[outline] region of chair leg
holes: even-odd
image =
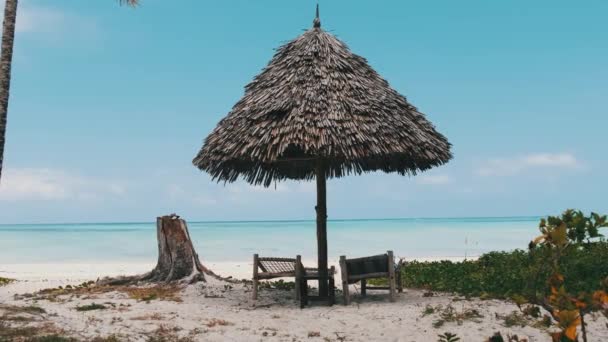
[[[393,278],[391,279],[389,279],[390,299],[390,301],[393,302],[396,300],[395,281],[395,279]]]
[[[394,302],[395,300],[395,278],[391,279],[389,279],[389,285],[391,293],[391,302]]]
[[[389,266],[388,264],[389,276],[388,282],[389,280],[390,297],[390,301],[393,302],[396,300],[395,281],[395,274],[394,261],[393,252],[391,251],[387,251]]]
[[[366,296],[366,286],[367,284],[366,279],[362,279],[361,282],[361,296],[364,297]]]
[[[300,308],[304,308],[307,304],[308,299],[307,296],[307,282],[302,280],[299,280],[298,283],[300,284],[299,287],[299,294]]]
[[[258,290],[258,273],[259,255],[254,253],[253,258],[253,278],[252,276],[253,284],[253,290],[252,292],[253,300],[257,300]]]
[[[398,293],[402,293],[403,291],[402,274],[401,267],[398,267],[396,271],[397,272],[396,275],[397,289]]]
[[[258,296],[258,283],[259,283],[258,279],[254,278],[253,281],[253,300],[257,300]]]
[[[343,281],[343,289],[344,301],[344,305],[349,305],[350,303],[350,298],[348,282],[347,281]]]
[[[349,305],[350,303],[350,299],[348,281],[348,276],[346,264],[346,257],[341,255],[340,260],[341,276],[343,291],[344,301],[344,305]]]
[[[332,306],[335,304],[335,279],[334,281],[335,268],[333,265],[330,269],[331,275],[329,281],[329,305]]]
[[[301,295],[300,290],[301,282],[301,278],[303,275],[303,270],[301,260],[301,256],[297,254],[294,270],[295,268],[295,300],[297,301],[299,300]]]
[[[331,278],[330,280],[329,287],[330,285],[329,292],[330,297],[329,301],[329,305],[332,306],[335,304],[335,283],[333,278]]]

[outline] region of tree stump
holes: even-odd
[[[175,282],[186,283],[192,283],[200,281],[205,281],[205,274],[220,278],[202,265],[192,243],[186,222],[175,214],[157,217],[158,261],[156,267],[150,272],[143,275],[126,277],[110,278],[105,278],[97,283],[104,285],[118,285],[144,282],[161,283]]]
[[[192,282],[201,281],[205,281],[204,274],[211,272],[203,266],[194,248],[191,240],[186,222],[177,215],[173,214],[167,216],[157,217],[158,261],[156,267],[149,273],[143,277],[143,281],[158,282],[187,281]]]

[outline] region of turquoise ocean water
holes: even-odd
[[[409,258],[432,257],[455,257],[476,256],[487,251],[525,248],[530,240],[538,234],[538,217],[509,217],[499,218],[386,219],[382,220],[337,220],[328,222],[329,258],[337,259],[339,255],[358,256],[376,254],[392,249],[397,256]],[[0,225],[0,264],[29,263],[83,262],[146,262],[155,261],[157,251],[155,223],[90,223],[79,224]],[[190,233],[200,257],[208,261],[225,262],[249,260],[253,253],[271,256],[294,256],[298,253],[306,259],[314,260],[316,253],[315,221],[256,221],[252,222],[188,222]]]

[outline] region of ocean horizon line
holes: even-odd
[[[540,219],[544,215],[518,215],[514,216],[457,216],[435,217],[404,217],[382,218],[346,218],[328,219],[327,222],[353,222],[376,221],[442,221],[456,220],[461,221],[472,220],[479,222],[499,220],[518,221],[530,221]],[[34,223],[0,223],[0,227],[5,226],[68,226],[79,225],[83,226],[90,225],[127,225],[150,224],[154,224],[156,221],[107,221],[103,222],[69,222],[47,223],[42,222]],[[315,222],[315,219],[265,219],[253,220],[249,219],[247,220],[196,220],[186,221],[190,224],[227,224],[250,223],[294,223]]]

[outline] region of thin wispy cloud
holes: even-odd
[[[443,185],[448,184],[452,181],[451,180],[450,176],[443,174],[440,174],[436,175],[423,175],[416,177],[416,183],[423,185]]]
[[[169,184],[166,189],[166,193],[169,199],[174,200],[176,200],[182,198],[186,195],[186,190],[185,192],[184,188],[179,185],[175,184]]]
[[[233,184],[229,184],[225,187],[230,193],[235,194],[242,194],[269,193],[273,193],[277,192],[282,193],[291,191],[288,185],[284,183],[278,183],[274,184],[269,187],[265,187],[257,185],[253,185],[238,183]]]
[[[110,197],[114,198],[121,197],[126,194],[126,189],[124,185],[119,182],[106,180],[97,179],[75,174],[60,170],[28,168],[20,169],[8,169],[4,171],[2,181],[0,184],[0,201],[17,201],[36,200],[51,201],[75,199],[78,200],[93,200],[106,198]]]
[[[549,169],[572,170],[578,169],[582,167],[582,162],[575,157],[572,153],[538,153],[509,158],[500,158],[487,160],[482,166],[476,169],[476,174],[483,176],[511,176],[520,174],[526,172],[541,169]]]
[[[201,195],[197,195],[199,196],[194,196],[192,200],[195,205],[202,206],[209,206],[218,204],[218,200],[215,198],[207,196]]]
[[[25,34],[31,36],[42,37],[47,40],[58,41],[71,37],[76,38],[80,37],[89,39],[95,36],[99,33],[99,27],[94,17],[86,17],[79,14],[54,7],[49,6],[50,2],[44,5],[27,3],[19,5],[15,29],[17,34]],[[4,11],[4,3],[1,4],[0,10]]]
[[[18,12],[17,23],[15,28],[17,33],[34,33],[47,32],[59,29],[65,25],[65,23],[68,19],[63,12],[55,9],[37,6],[19,6]]]
[[[203,206],[214,205],[218,203],[218,198],[212,194],[200,194],[195,191],[189,191],[184,187],[180,185],[176,184],[171,184],[166,187],[166,194],[168,199],[174,203],[179,202],[185,201],[197,206]]]

